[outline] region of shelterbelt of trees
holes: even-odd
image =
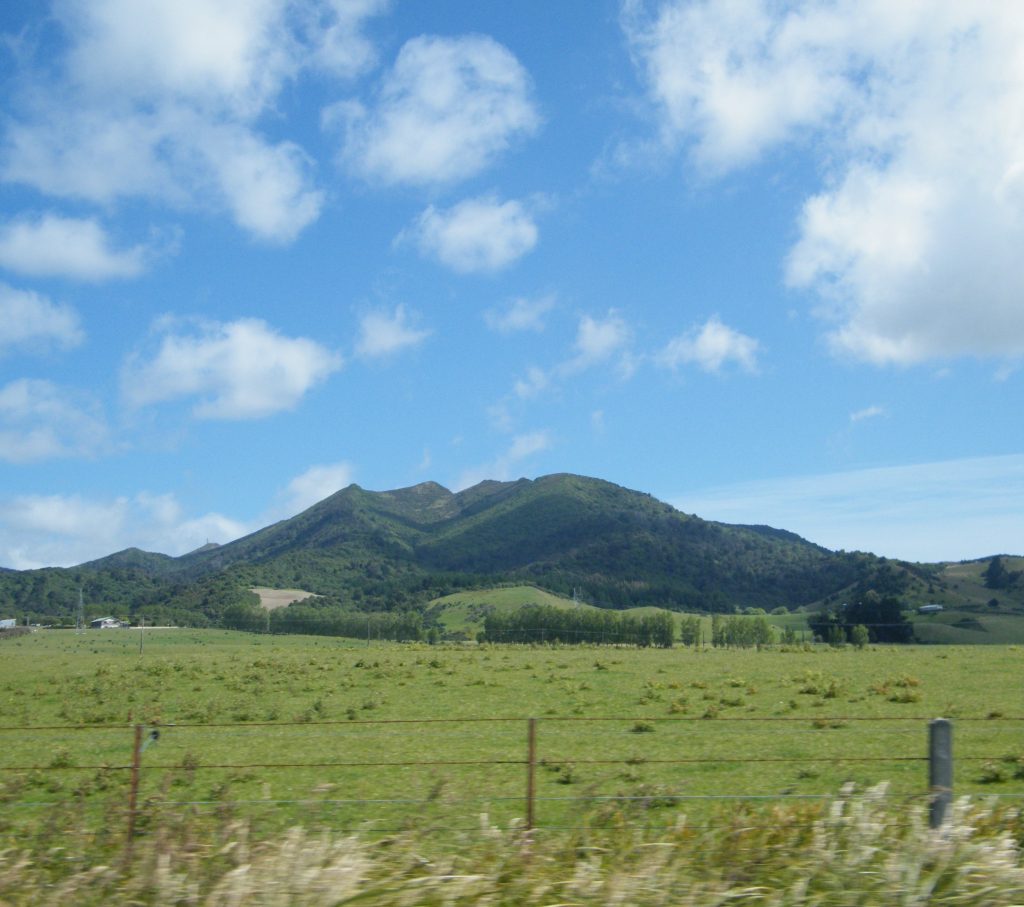
[[[676,622],[672,615],[666,612],[635,616],[607,610],[587,609],[565,609],[540,605],[530,605],[510,612],[490,614],[485,619],[481,640],[486,642],[511,643],[546,642],[568,644],[601,642],[669,648],[677,641]],[[681,619],[682,631],[677,639],[685,645],[694,645],[699,637],[700,623],[698,617],[686,617]]]

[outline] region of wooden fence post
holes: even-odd
[[[952,724],[948,719],[940,718],[929,722],[929,785],[931,797],[929,823],[932,829],[940,828],[945,820],[947,811],[952,802],[953,788]]]
[[[134,731],[134,741],[132,761],[130,772],[130,784],[128,814],[128,844],[130,848],[134,839],[141,760],[143,729],[143,724],[136,724]]]
[[[527,762],[526,825],[527,830],[532,830],[534,826],[535,782],[536,752],[536,718],[528,718]]]

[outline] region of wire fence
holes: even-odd
[[[1015,801],[1024,799],[1024,717],[957,718],[957,785],[953,784],[952,724],[923,717],[683,717],[576,716],[382,719],[145,725],[0,725],[0,799],[5,833],[17,834],[20,815],[63,811],[102,825],[101,835],[118,823],[129,841],[164,815],[210,812],[223,816],[267,811],[287,822],[311,820],[346,830],[369,822],[382,832],[428,821],[436,829],[458,830],[479,814],[532,829],[561,829],[602,822],[665,822],[680,808],[703,815],[706,828],[734,821],[713,812],[734,805],[827,804],[844,781],[866,786],[888,780],[903,801],[927,805],[937,823],[955,791]]]

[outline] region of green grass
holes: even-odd
[[[926,720],[941,715],[956,721],[957,791],[981,794],[1024,792],[1013,759],[1024,755],[1020,734],[1024,709],[1020,683],[1024,651],[1015,647],[881,647],[784,651],[397,645],[298,636],[268,637],[221,631],[157,631],[146,634],[143,654],[135,631],[50,632],[0,642],[0,695],[5,725],[30,729],[0,731],[0,849],[33,834],[49,843],[55,822],[116,839],[122,835],[133,722],[160,725],[161,737],[144,752],[140,793],[145,833],[167,821],[246,817],[256,837],[271,835],[294,823],[347,829],[370,823],[376,833],[426,825],[447,830],[476,824],[482,812],[503,826],[523,816],[528,717],[537,718],[537,821],[550,827],[578,823],[583,813],[599,824],[625,814],[648,826],[672,825],[680,811],[708,818],[723,805],[704,796],[831,796],[846,782],[863,787],[889,780],[895,797],[924,798]],[[356,766],[299,763],[435,763],[431,764]],[[573,799],[611,796],[640,798],[627,801]],[[417,802],[349,804],[350,799]]]
[[[502,613],[527,605],[540,605],[563,608],[583,607],[590,608],[594,606],[576,603],[569,599],[555,595],[532,586],[512,586],[453,594],[433,600],[428,607],[428,614],[437,618],[448,633],[463,633],[469,638],[475,638],[476,633],[482,629],[484,619],[488,613]]]
[[[1018,615],[969,610],[948,609],[940,613],[926,615],[914,614],[913,619],[915,638],[923,643],[962,645],[1024,645],[1024,618]]]

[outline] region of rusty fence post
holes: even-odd
[[[952,722],[943,718],[938,718],[929,723],[929,787],[931,798],[929,817],[929,825],[933,830],[942,826],[953,797],[953,779]]]
[[[536,718],[528,718],[527,747],[527,781],[526,804],[526,827],[528,831],[533,829],[535,817],[535,778],[536,756]]]
[[[136,724],[134,730],[134,740],[132,760],[130,771],[130,783],[128,813],[128,828],[127,835],[129,848],[134,841],[137,810],[137,803],[140,775],[143,729],[143,724]]]

